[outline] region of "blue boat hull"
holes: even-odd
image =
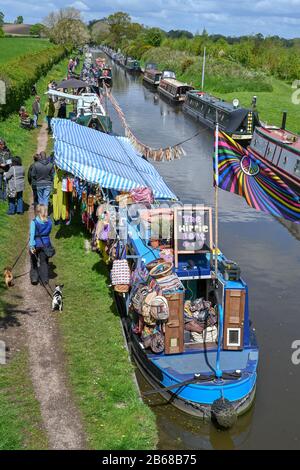
[[[227,372],[233,372],[236,365],[243,366],[241,378],[237,380],[230,380],[212,381],[191,384],[165,391],[164,388],[194,378],[194,373],[200,373],[201,377],[212,375],[212,367],[215,362],[216,351],[193,351],[178,355],[158,355],[150,354],[143,350],[137,337],[131,330],[130,321],[124,315],[122,321],[131,354],[138,368],[149,384],[165,399],[181,410],[191,415],[207,420],[211,419],[211,406],[214,401],[222,397],[227,398],[233,406],[237,415],[242,415],[252,406],[255,396],[257,375],[256,371],[258,360],[258,351],[255,347],[239,352],[223,351],[224,355],[221,359],[221,365],[225,366],[224,373],[228,363]],[[232,362],[233,354],[242,355]],[[124,308],[120,309],[124,312]],[[184,369],[185,373],[181,373]]]

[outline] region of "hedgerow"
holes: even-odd
[[[0,69],[0,79],[5,81],[6,87],[6,104],[0,107],[0,118],[5,118],[11,113],[17,111],[30,94],[33,86],[39,79],[40,77],[44,75],[57,63],[66,55],[66,49],[61,46],[52,46],[46,49],[15,58],[2,65]]]

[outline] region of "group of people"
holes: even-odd
[[[32,284],[36,285],[39,281],[44,285],[48,284],[49,280],[49,272],[48,263],[49,259],[48,252],[51,245],[50,235],[52,228],[52,222],[48,215],[48,209],[49,201],[53,185],[53,181],[55,172],[54,166],[51,157],[47,157],[47,153],[43,151],[33,156],[33,161],[28,170],[28,181],[32,188],[33,198],[35,209],[35,218],[31,221],[30,228],[30,238],[29,242],[31,262],[30,279]]]
[[[51,157],[47,157],[46,152],[41,152],[33,156],[33,161],[28,170],[28,181],[32,189],[35,212],[35,216],[30,225],[30,241],[29,241],[31,265],[30,275],[31,283],[36,285],[39,281],[44,285],[49,282],[48,262],[49,258],[49,247],[51,247],[50,235],[52,227],[52,222],[48,215],[48,209],[49,201],[53,185],[55,170]],[[8,200],[8,209],[7,213],[10,217],[15,214],[24,214],[23,194],[25,187],[25,169],[19,156],[13,156],[3,139],[0,139],[0,200]]]

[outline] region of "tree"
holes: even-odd
[[[3,37],[4,37],[4,32],[1,26],[0,27],[0,38]]]
[[[92,22],[92,26],[89,26],[91,37],[92,42],[99,44],[103,43],[109,35],[110,31],[110,28],[106,20],[98,20]]]
[[[0,28],[4,23],[4,14],[1,10],[0,13]]]
[[[62,9],[57,12],[52,12],[44,19],[45,31],[51,41],[56,44],[60,44],[68,48],[73,48],[85,45],[90,39],[90,35],[87,27],[82,20],[80,11],[72,7]]]
[[[14,22],[14,24],[23,24],[24,22],[23,16],[19,15],[21,16],[18,16]]]
[[[41,37],[42,34],[45,28],[43,24],[39,23],[36,23],[30,27],[30,35],[35,36]]]
[[[131,23],[131,17],[127,13],[121,12],[116,12],[116,13],[108,16],[106,20],[110,28],[111,43],[115,47],[120,47],[123,37],[125,39],[128,28]]]
[[[145,35],[145,40],[146,44],[148,44],[154,47],[159,47],[161,44],[165,36],[165,34],[161,29],[157,28],[150,28],[146,30]]]

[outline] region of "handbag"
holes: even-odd
[[[41,241],[43,246],[43,250],[48,259],[54,256],[56,252],[55,249],[51,243],[50,244],[49,246],[45,246],[42,238],[39,234],[35,236],[38,238],[40,238]],[[36,232],[37,230],[37,225],[35,221]]]
[[[114,290],[118,292],[128,292],[130,284],[130,270],[128,262],[126,259],[119,259],[113,261],[113,264],[111,272],[111,277],[112,285],[114,286]]]
[[[13,166],[13,171],[14,175],[13,178],[14,184],[14,188],[12,188],[8,187],[7,194],[8,198],[15,198],[17,194],[16,187],[16,179],[15,170],[15,166]]]

